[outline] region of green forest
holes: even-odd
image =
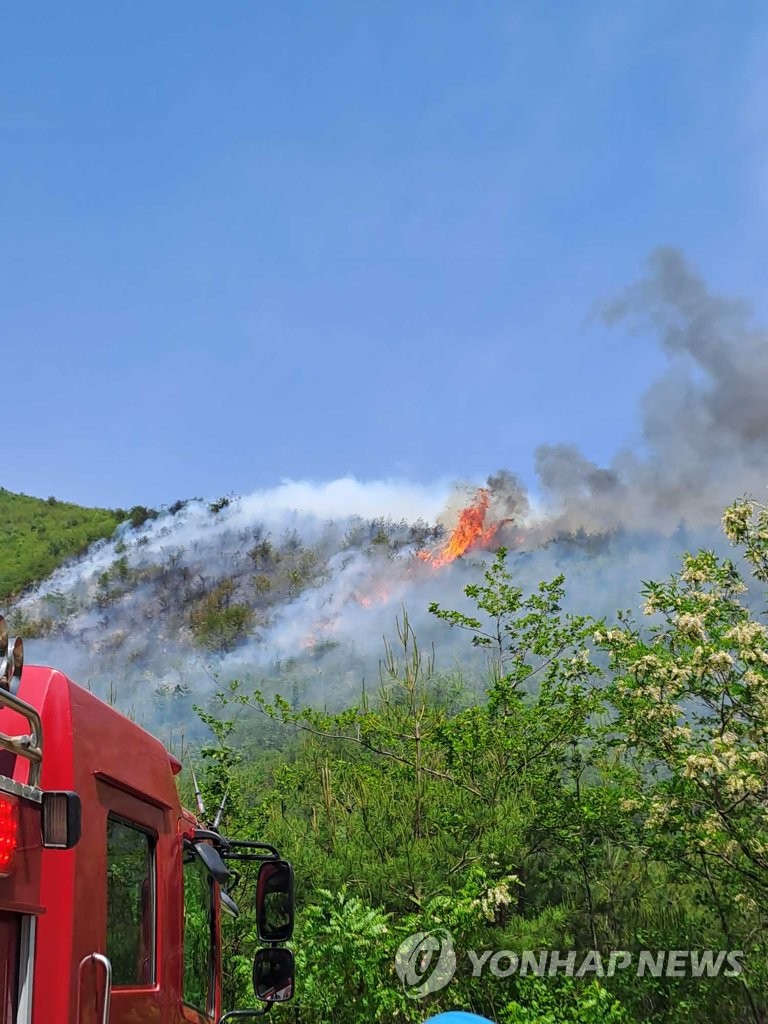
[[[768,750],[768,631],[754,608],[763,608],[768,577],[768,508],[740,499],[723,515],[723,528],[734,549],[733,561],[705,551],[682,553],[678,570],[666,580],[638,581],[644,616],[619,612],[611,622],[563,612],[567,581],[560,575],[525,593],[517,584],[507,552],[499,550],[480,583],[466,588],[475,610],[471,615],[434,604],[430,610],[450,629],[462,631],[485,679],[482,694],[459,675],[438,673],[432,651],[422,650],[404,612],[382,652],[380,681],[377,690],[337,715],[308,709],[233,682],[200,712],[212,736],[196,758],[210,807],[227,794],[226,833],[274,842],[296,867],[298,914],[293,944],[298,974],[296,999],[272,1011],[274,1019],[307,1024],[417,1021],[446,1008],[468,1008],[503,1024],[675,1024],[682,1022],[765,1022],[768,1011]],[[394,961],[399,945],[419,931],[452,938],[457,968],[451,982],[423,997],[402,983]],[[253,1005],[249,971],[255,942],[247,877],[234,890],[244,913],[225,923],[226,1007]],[[575,951],[578,971],[551,974],[517,969],[502,977],[474,968],[480,951]],[[641,952],[683,951],[670,970],[637,972]],[[631,954],[631,968],[616,967],[617,955]],[[736,958],[717,965],[720,952]]]
[[[42,499],[16,493],[0,488],[0,600],[6,601],[49,575],[67,559],[83,553],[96,541],[111,536],[119,522],[129,517],[130,513],[96,508],[87,508],[51,497]]]

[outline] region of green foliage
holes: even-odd
[[[111,510],[86,508],[50,497],[46,500],[13,493],[0,488],[0,599],[5,601],[46,577],[69,558],[82,554],[95,541],[111,536],[124,514]]]
[[[481,582],[465,590],[476,606],[472,615],[432,605],[432,612],[449,626],[464,630],[488,666],[486,691],[480,701],[458,679],[437,673],[434,658],[422,651],[406,614],[397,624],[397,643],[386,643],[378,691],[336,715],[300,707],[295,696],[272,698],[233,683],[203,715],[215,741],[201,752],[201,767],[211,794],[229,793],[229,831],[274,842],[296,865],[300,919],[294,941],[299,971],[296,1001],[274,1013],[294,1022],[414,1022],[438,1010],[461,1006],[506,1024],[703,1024],[714,1019],[760,1023],[766,1019],[768,924],[764,911],[768,889],[768,632],[742,600],[745,588],[733,564],[706,551],[686,556],[670,580],[643,584],[650,625],[640,626],[621,613],[613,625],[562,612],[565,582],[560,576],[525,594],[500,551]],[[639,976],[631,970],[597,976],[473,975],[467,953],[485,950],[570,950],[607,956],[614,950],[744,950],[744,972],[739,976]],[[405,991],[394,969],[395,950],[413,932],[450,931],[460,965],[450,984],[419,1003]],[[742,501],[726,512],[723,523],[759,582],[768,582],[768,512]],[[245,913],[229,930],[227,1005],[249,1005],[248,965],[255,943],[252,919]],[[251,554],[256,568],[265,571],[273,551],[264,548]]]
[[[747,588],[731,560],[718,559],[712,550],[683,555],[681,570],[665,582],[644,584],[645,612],[657,621],[645,631],[624,617],[614,629],[597,632],[595,639],[609,655],[613,678],[608,694],[615,713],[612,746],[621,748],[632,774],[627,777],[628,803],[642,822],[642,843],[651,856],[677,866],[715,910],[726,946],[748,950],[741,982],[754,1017],[759,1017],[757,993],[768,991],[768,924],[763,911],[768,893],[768,631],[742,600]],[[741,501],[727,509],[722,520],[728,537],[740,545],[756,579],[767,583],[768,539],[766,510]]]
[[[138,505],[132,508],[128,514],[132,526],[135,530],[142,526],[147,522],[157,518],[160,514],[157,510]]]
[[[394,974],[394,961],[391,953],[390,938],[393,930],[390,917],[377,908],[366,905],[360,897],[352,895],[343,884],[338,890],[318,889],[315,898],[302,917],[301,927],[295,942],[298,971],[304,979],[302,990],[302,1020],[307,1024],[323,1024],[331,1020],[340,1024],[354,1024],[362,1020],[373,1022],[392,1020],[394,1016],[406,1020],[417,1019],[405,1012],[412,1009]],[[323,965],[322,971],[315,968],[319,959]]]
[[[506,1005],[499,1019],[499,1024],[631,1024],[631,1017],[628,1012],[612,994],[596,980],[586,985],[579,985],[570,978],[542,978],[528,976],[522,986],[519,997]]]

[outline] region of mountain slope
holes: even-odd
[[[126,518],[126,512],[97,508],[87,508],[53,498],[41,499],[19,494],[0,488],[0,601],[6,601],[27,587],[45,578],[69,558],[84,553],[93,542],[111,536],[119,522]]]
[[[378,680],[384,638],[395,637],[405,609],[424,651],[436,644],[441,671],[468,661],[464,639],[429,612],[432,603],[468,611],[465,587],[480,583],[492,551],[501,544],[511,550],[510,566],[520,585],[529,590],[562,572],[567,572],[567,608],[612,616],[617,608],[638,607],[638,580],[662,578],[676,566],[681,549],[717,545],[716,535],[628,531],[566,536],[547,544],[516,514],[515,489],[498,473],[486,488],[450,493],[436,522],[366,518],[351,510],[345,515],[321,502],[319,515],[305,496],[299,504],[292,493],[263,493],[211,503],[198,499],[178,503],[148,521],[123,523],[112,538],[93,545],[86,555],[65,565],[11,608],[15,629],[34,642],[34,660],[56,665],[101,695],[110,694],[156,728],[191,721],[190,709],[177,704],[181,694],[198,701],[234,679],[290,694],[293,701],[329,707],[344,706]],[[485,654],[478,651],[473,671],[485,671]]]

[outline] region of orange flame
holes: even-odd
[[[457,523],[447,541],[442,548],[434,552],[420,551],[416,553],[419,559],[438,569],[451,563],[471,549],[486,547],[503,524],[512,521],[504,518],[487,526],[486,521],[490,505],[491,494],[489,488],[479,488],[470,503],[459,514]],[[351,597],[361,606],[367,609],[391,601],[401,590],[400,584],[391,578],[383,580],[371,575],[352,592]],[[310,651],[320,647],[325,641],[333,638],[340,615],[329,615],[316,623],[313,629],[304,639],[303,646]],[[402,576],[400,580],[403,587],[410,576],[415,564],[401,563]]]
[[[487,544],[493,537],[501,524],[497,523],[486,527],[485,521],[490,501],[490,491],[486,488],[480,488],[472,502],[461,511],[457,524],[442,551],[437,553],[419,552],[418,557],[439,568],[450,563],[467,552],[470,548]]]
[[[356,592],[354,596],[358,603],[367,609],[376,605],[386,603],[390,598],[390,590],[383,583],[375,584],[373,580],[371,589],[364,592]]]

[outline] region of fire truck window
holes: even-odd
[[[113,967],[113,985],[118,986],[139,986],[152,984],[154,979],[155,916],[153,843],[150,836],[136,828],[110,817],[107,826],[107,954]]]
[[[184,961],[183,998],[186,1003],[207,1014],[212,1010],[211,987],[214,959],[212,900],[212,880],[200,859],[190,850],[185,852],[183,871],[184,881]]]

